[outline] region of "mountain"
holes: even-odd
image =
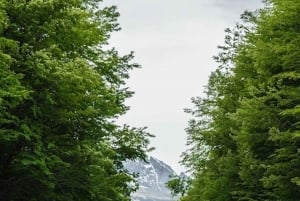
[[[139,174],[138,180],[139,186],[139,190],[132,195],[132,200],[135,201],[175,201],[175,198],[172,198],[170,190],[165,186],[166,182],[171,178],[169,177],[176,174],[170,166],[159,160],[153,157],[148,158],[148,163],[140,160],[138,161],[128,161],[124,164],[126,169],[130,172]]]

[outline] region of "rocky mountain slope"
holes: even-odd
[[[133,194],[132,199],[134,201],[175,201],[176,199],[172,197],[170,191],[165,184],[169,180],[171,175],[175,175],[175,173],[170,166],[159,160],[151,156],[148,160],[150,162],[146,163],[143,161],[127,161],[124,166],[132,173],[138,173],[139,175],[138,179],[139,185],[139,190]]]

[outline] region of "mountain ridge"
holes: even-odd
[[[176,175],[175,171],[168,165],[162,161],[152,156],[147,158],[147,162],[141,160],[133,161],[126,161],[124,164],[125,168],[131,173],[138,174],[137,180],[139,185],[139,189],[134,193],[132,195],[132,200],[135,201],[176,201],[171,195],[171,191],[166,187],[166,183],[169,181],[172,176]]]

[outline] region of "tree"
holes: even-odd
[[[147,150],[149,134],[143,129],[118,126],[114,120],[128,109],[124,104],[124,100],[133,94],[123,86],[130,70],[139,66],[129,61],[133,58],[132,53],[121,57],[115,49],[108,50],[102,46],[107,45],[110,32],[120,30],[116,21],[118,14],[115,7],[101,8],[101,0],[48,0],[44,1],[36,0],[15,0],[0,2],[0,46],[1,68],[0,73],[1,79],[0,100],[1,104],[0,141],[0,196],[4,201],[23,200],[29,201],[40,200],[130,200],[130,193],[135,189],[129,185],[134,179],[122,168],[122,161],[126,159],[144,158]]]
[[[197,109],[188,111],[194,115],[195,119],[191,120],[187,130],[191,147],[184,155],[183,162],[194,171],[194,179],[188,193],[181,199],[185,201],[196,200],[258,200],[295,201],[299,199],[299,124],[299,19],[300,2],[296,1],[271,0],[267,2],[265,9],[261,10],[255,15],[248,13],[242,16],[250,25],[242,26],[242,34],[233,32],[233,36],[226,36],[225,47],[221,48],[223,50],[216,59],[221,65],[210,77],[205,98],[193,99]],[[234,36],[243,36],[236,41]]]
[[[299,165],[298,148],[299,147],[297,135],[299,128],[297,125],[299,121],[297,110],[299,103],[299,68],[297,64],[299,60],[299,21],[298,23],[300,5],[298,1],[281,1],[276,0],[270,1],[271,5],[261,16],[257,23],[257,31],[253,34],[249,35],[249,45],[247,49],[252,60],[253,69],[256,73],[256,76],[248,79],[250,96],[242,101],[241,107],[236,117],[240,119],[242,133],[240,141],[244,150],[241,154],[245,157],[244,152],[248,150],[252,159],[251,165],[257,166],[250,171],[249,165],[242,166],[242,170],[259,175],[258,180],[261,181],[270,200],[297,200],[299,197],[299,187],[297,184],[297,179],[300,173],[297,167]],[[241,62],[240,69],[246,62]]]

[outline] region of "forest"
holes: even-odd
[[[121,56],[115,48],[108,48],[111,33],[121,30],[117,20],[119,15],[115,6],[105,7],[100,0],[0,0],[0,201],[131,201],[131,195],[138,187],[135,176],[127,171],[122,164],[126,160],[145,159],[152,148],[149,144],[153,135],[148,133],[144,127],[121,126],[115,121],[130,109],[124,102],[135,93],[127,88],[125,84],[131,70],[141,67],[133,61],[134,56],[132,52]],[[188,179],[176,178],[167,184],[174,194],[181,194],[180,201],[299,201],[300,195],[300,17],[300,0],[265,0],[265,8],[252,12],[247,11],[241,15],[242,22],[225,30],[225,44],[219,46],[220,53],[214,57],[219,67],[210,75],[205,91],[205,96],[192,98],[194,107],[185,111],[193,116],[186,131],[188,150],[182,154],[182,163],[187,167],[191,175]]]

